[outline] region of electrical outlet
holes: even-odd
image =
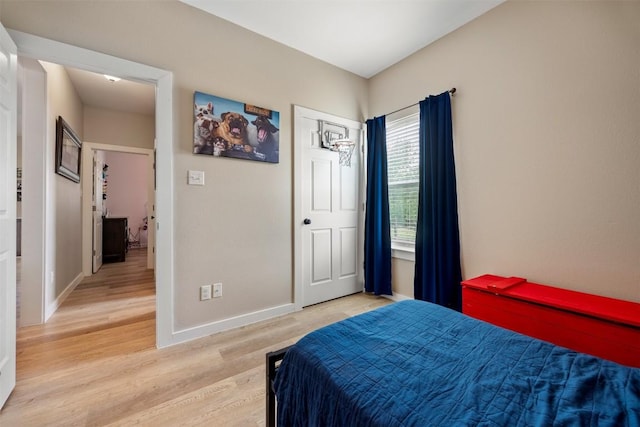
[[[212,287],[209,283],[209,285],[204,285],[200,287],[200,301],[209,300],[212,298]]]
[[[222,297],[222,283],[215,283],[213,286],[213,298],[217,298]]]

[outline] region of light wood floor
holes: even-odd
[[[131,250],[125,263],[105,264],[98,274],[84,280],[45,325],[18,329],[17,386],[0,415],[0,426],[124,426],[129,425],[164,426],[252,426],[265,424],[265,353],[293,343],[306,333],[325,325],[389,303],[386,299],[360,294],[309,307],[299,312],[161,350],[155,349],[155,293],[152,271],[145,270],[146,256],[143,250]]]

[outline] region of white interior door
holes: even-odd
[[[4,404],[15,386],[16,372],[16,147],[17,103],[17,48],[4,28],[0,24],[0,409]]]
[[[153,154],[148,154],[147,187],[148,198],[147,209],[147,269],[155,269],[155,235],[156,230],[155,215],[156,215],[155,208],[156,204],[155,197],[155,160],[156,152],[154,148]]]
[[[93,218],[92,223],[93,246],[92,249],[92,270],[94,274],[102,267],[102,248],[103,226],[103,199],[102,197],[104,181],[103,168],[103,162],[99,159],[96,151],[92,149],[93,155],[93,180],[92,203]]]
[[[361,161],[360,156],[361,124],[310,110],[297,107],[295,120],[297,160],[300,170],[296,177],[299,181],[300,210],[296,218],[299,247],[295,252],[299,262],[302,297],[302,307],[363,291],[360,228],[361,211],[360,186]],[[350,128],[349,137],[357,143],[351,158],[351,166],[340,166],[338,153],[322,148],[319,119],[346,125]]]
[[[93,273],[98,272],[102,265],[102,250],[103,228],[103,220],[102,213],[93,211],[93,237]]]

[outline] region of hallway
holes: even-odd
[[[55,407],[47,407],[47,402],[59,409],[60,403],[78,397],[78,388],[85,388],[87,384],[100,378],[100,367],[111,357],[124,355],[155,347],[155,284],[152,270],[146,270],[146,249],[130,249],[125,262],[104,264],[98,273],[83,280],[53,315],[46,324],[19,328],[17,332],[17,385],[1,415],[16,411],[15,415],[21,413],[20,407],[38,401],[38,412],[55,411]],[[62,383],[66,383],[68,399],[52,399]],[[20,417],[15,420],[25,421],[27,425],[34,425]]]

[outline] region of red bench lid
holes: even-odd
[[[526,279],[515,277],[506,278],[488,274],[463,281],[461,285],[476,289],[544,305],[608,320],[640,328],[640,307],[639,303],[579,292],[540,284],[527,282]]]

